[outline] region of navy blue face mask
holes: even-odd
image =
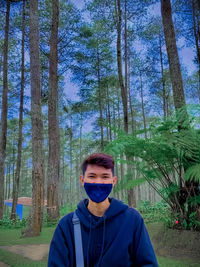
[[[84,183],[84,187],[87,194],[90,199],[94,202],[99,203],[103,201],[107,198],[110,193],[112,189],[112,184],[108,184],[94,183]]]

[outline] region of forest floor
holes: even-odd
[[[169,229],[165,229],[163,225],[160,223],[154,223],[152,224],[147,225],[148,230],[156,255],[164,257],[169,257],[181,260],[188,259],[190,259],[198,264],[194,266],[200,266],[200,232],[195,231],[179,230]]]
[[[35,244],[37,245],[29,244],[24,244],[26,245],[21,245],[5,246],[1,246],[0,248],[11,252],[12,253],[18,254],[26,258],[28,258],[34,261],[38,261],[43,259],[44,257],[48,255],[49,249],[49,244]],[[1,267],[1,264],[0,266]]]
[[[149,224],[147,226],[157,257],[158,255],[159,266],[181,266],[194,267],[200,266],[200,232],[198,232],[179,230],[165,229],[161,223],[155,223]],[[49,242],[45,244],[24,244],[20,242],[20,243],[12,245],[10,244],[1,244],[0,250],[6,253],[11,253],[30,260],[35,262],[44,261],[44,259],[46,263],[49,249]],[[2,262],[0,262],[0,267],[19,266],[17,265],[6,265]],[[35,266],[41,266],[39,265],[32,265]]]

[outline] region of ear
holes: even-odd
[[[115,183],[116,185],[118,178],[117,180],[117,176],[114,176],[113,179],[113,186],[115,186]]]
[[[83,187],[84,185],[84,178],[81,174],[80,176],[80,182]]]

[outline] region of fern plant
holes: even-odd
[[[187,228],[200,229],[199,223],[194,224],[190,222],[200,221],[200,205],[199,201],[200,191],[200,130],[196,127],[199,125],[193,122],[197,121],[195,116],[188,117],[185,123],[186,127],[179,129],[179,120],[177,114],[176,115],[158,123],[151,124],[148,130],[148,136],[145,140],[141,130],[133,134],[127,135],[122,132],[118,132],[118,137],[106,147],[106,151],[113,155],[120,162],[119,155],[124,154],[129,159],[128,164],[133,164],[139,173],[141,177],[133,181],[127,178],[122,182],[124,187],[128,189],[142,183],[145,179],[169,205],[173,214],[178,214],[177,222],[179,222],[178,227],[187,225]],[[190,123],[188,125],[188,119],[190,119]],[[138,160],[129,160],[133,158]]]

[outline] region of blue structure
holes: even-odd
[[[20,220],[24,219],[23,218],[23,204],[17,204],[16,208],[16,212]],[[10,207],[12,207],[12,203],[8,202],[5,201],[4,204]]]

